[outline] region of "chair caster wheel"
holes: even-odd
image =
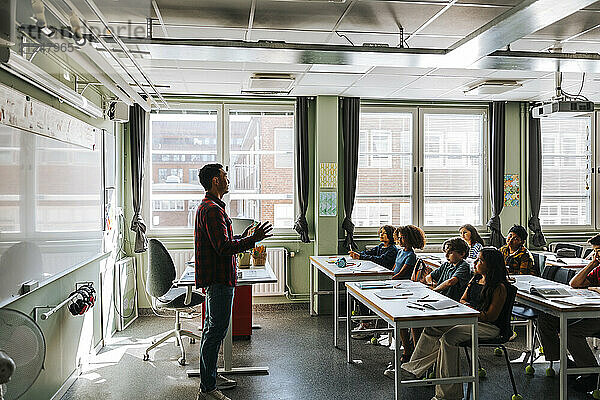
[[[196,343],[196,339],[194,338],[190,338],[190,344],[195,344]]]
[[[373,336],[375,337],[373,337],[370,339],[370,343],[373,345],[378,345],[379,343],[377,337]]]
[[[599,400],[600,400],[600,389],[594,389],[596,390],[592,391],[592,395],[594,399]]]
[[[546,369],[545,373],[547,377],[554,377],[556,373],[554,369],[550,367]]]
[[[544,351],[543,346],[540,346],[539,349],[539,354],[544,354]]]
[[[149,354],[144,354],[143,359],[143,361],[148,361],[149,359]]]
[[[181,357],[178,360],[179,365],[184,366],[186,363],[186,359]]]
[[[431,372],[428,377],[428,379],[434,379],[436,378],[435,373],[436,372]]]
[[[514,395],[512,396],[512,400],[523,400],[523,396],[519,394]]]
[[[503,354],[503,350],[500,348],[498,347],[494,349],[494,355],[497,356],[502,356]]]
[[[486,378],[487,374],[487,372],[484,368],[480,368],[478,371],[479,378]]]
[[[528,365],[525,369],[525,374],[530,376],[534,375],[535,371],[534,367],[533,367],[530,365]]]

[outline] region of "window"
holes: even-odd
[[[553,226],[578,225],[592,225],[592,177],[591,172],[592,166],[592,117],[579,117],[575,118],[541,118],[542,164],[542,195],[540,213],[540,218],[542,225]]]
[[[278,153],[275,156],[275,168],[293,168],[294,156],[293,152],[294,144],[294,133],[293,128],[274,128],[275,144],[275,148]]]
[[[484,165],[484,112],[474,112],[456,113],[444,110],[426,110],[422,112],[423,128],[423,193],[424,215],[423,226],[458,226],[467,223],[477,226],[483,225],[484,219],[483,211],[484,201],[483,191]]]
[[[414,112],[408,112],[363,107],[360,119],[359,156],[356,198],[352,216],[353,221],[357,226],[370,227],[379,227],[383,222],[387,224],[400,225],[409,224],[412,220],[412,176],[413,154],[412,148]]]
[[[361,109],[357,190],[355,205],[352,218],[357,226],[373,228],[386,224],[397,226],[411,223],[434,228],[454,228],[465,223],[483,227],[486,218],[484,180],[486,175],[485,158],[486,109],[449,107],[439,108],[426,107],[421,108],[379,107],[364,105]]]
[[[197,170],[207,163],[217,162],[217,143],[218,121],[216,109],[188,114],[151,114],[150,120],[151,140],[151,161],[150,165],[151,187],[150,199],[151,203],[151,228],[170,228],[191,226],[189,214],[195,212],[189,210],[190,204],[201,201],[204,196],[204,189],[199,183],[197,176]],[[184,169],[186,173],[184,179]]]
[[[229,142],[230,215],[230,217],[247,217],[263,221],[271,221],[275,227],[293,229],[294,170],[293,159],[293,139],[294,115],[292,107],[266,108],[241,108],[227,107]],[[291,208],[291,218],[289,211],[283,212],[286,207]]]
[[[230,217],[248,217],[273,223],[276,228],[292,229],[294,221],[294,105],[214,105],[203,110],[184,113],[152,113],[150,119],[150,162],[148,174],[151,178],[149,209],[152,229],[193,228],[195,212],[205,193],[198,179],[198,171],[205,164],[218,162],[227,167],[230,184],[230,191],[226,200]]]

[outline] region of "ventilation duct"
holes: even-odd
[[[492,80],[490,81],[484,81],[476,84],[470,87],[464,91],[465,95],[486,95],[501,94],[514,89],[523,85],[517,81],[511,80]]]
[[[242,90],[242,93],[273,94],[289,94],[293,86],[295,79],[291,74],[270,74],[256,73],[250,77],[247,88]]]

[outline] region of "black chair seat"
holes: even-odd
[[[513,315],[520,318],[527,319],[533,319],[537,318],[539,314],[538,313],[537,311],[531,308],[518,305],[514,305],[512,311],[512,315]]]
[[[203,303],[205,299],[205,296],[199,293],[193,291],[191,301],[189,305],[184,304],[187,290],[185,287],[175,287],[177,288],[172,288],[164,295],[157,299],[157,306],[165,308],[186,308],[196,306]]]

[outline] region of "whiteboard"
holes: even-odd
[[[22,282],[33,279],[42,284],[54,276],[96,256],[102,251],[103,203],[102,172],[102,149],[96,146],[91,149],[9,126],[0,123],[0,302],[18,296]],[[95,143],[101,143],[100,132],[93,132]]]

